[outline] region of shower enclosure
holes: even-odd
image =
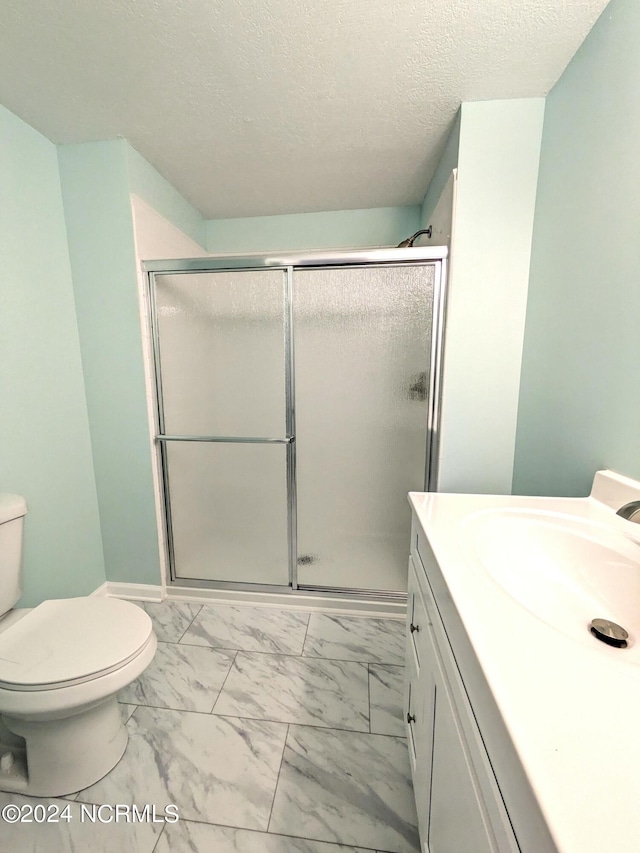
[[[446,248],[303,255],[292,257],[211,258],[147,263],[158,409],[158,444],[161,462],[170,580],[183,586],[239,587],[253,590],[347,592],[390,598],[406,592],[410,520],[406,492],[434,487],[437,438],[440,362],[442,346]]]

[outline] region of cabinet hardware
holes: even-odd
[[[407,713],[407,723],[410,724],[416,721],[416,716],[409,713]]]
[[[414,632],[419,632],[420,629],[418,625],[414,625],[412,622],[410,625],[410,631],[413,635]]]

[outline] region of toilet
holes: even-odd
[[[92,785],[112,769],[124,753],[128,738],[116,694],[142,674],[153,658],[157,644],[149,616],[142,609],[126,601],[100,597],[85,597],[45,601],[33,609],[13,609],[22,594],[22,541],[26,502],[21,496],[0,493],[0,790],[40,796],[63,796]]]

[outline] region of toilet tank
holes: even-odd
[[[22,550],[24,517],[27,511],[26,503],[23,497],[14,494],[0,493],[0,616],[12,609],[22,595]]]

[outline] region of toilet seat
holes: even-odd
[[[89,682],[119,670],[142,653],[154,639],[151,620],[144,610],[128,602],[116,599],[92,597],[44,601],[0,635],[0,689],[21,692],[53,690]]]

